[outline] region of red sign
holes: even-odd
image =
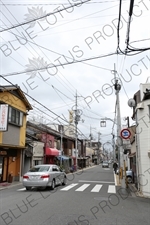
[[[131,134],[130,130],[126,128],[126,129],[121,130],[120,134],[123,139],[129,139],[131,135]]]
[[[45,134],[47,133],[43,134],[42,135],[41,141],[44,142],[46,147],[49,147],[54,148],[54,136],[53,136],[49,134]]]

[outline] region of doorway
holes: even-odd
[[[9,158],[5,156],[0,156],[0,182],[6,182],[7,181],[8,167],[8,160]]]

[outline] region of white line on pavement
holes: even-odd
[[[95,187],[90,191],[93,192],[99,192],[102,186],[103,185],[95,185]]]
[[[83,185],[74,191],[83,191],[91,184],[85,184]]]
[[[23,191],[27,189],[25,188],[21,188],[21,189],[16,190],[18,191]]]
[[[115,171],[114,174],[115,185],[117,185],[117,181]]]
[[[103,181],[88,181],[84,180],[80,180],[77,182],[82,182],[95,183],[104,183],[109,184],[110,183],[114,184],[116,182]]]
[[[108,188],[108,193],[116,193],[116,189],[115,185],[109,185]]]
[[[64,191],[65,191],[69,190],[79,184],[77,183],[73,183],[75,184],[71,184],[66,187],[62,189],[59,190]]]

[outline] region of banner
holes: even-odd
[[[8,105],[6,104],[1,104],[0,107],[0,131],[7,131],[8,129]]]

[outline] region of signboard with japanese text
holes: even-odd
[[[0,107],[0,131],[7,131],[8,129],[8,105],[6,104],[1,104]]]

